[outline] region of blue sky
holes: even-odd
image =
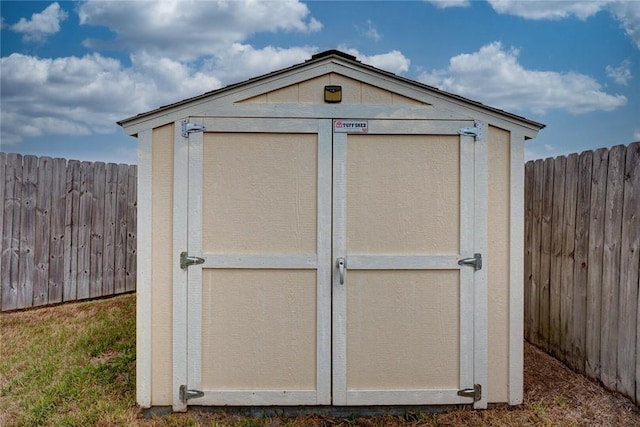
[[[87,160],[136,163],[136,140],[125,135],[115,121],[309,59],[316,52],[336,48],[349,52],[363,62],[439,88],[547,124],[536,139],[527,143],[526,158],[539,158],[640,141],[640,2],[607,0],[572,1],[468,0],[344,2],[283,0],[264,1],[88,1],[76,2],[0,1],[1,27],[0,92],[0,151]]]

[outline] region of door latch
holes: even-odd
[[[189,256],[186,252],[181,252],[180,257],[180,268],[184,270],[186,270],[189,266],[194,265],[203,264],[205,261],[205,259],[200,257],[193,256]]]
[[[340,277],[340,284],[344,286],[344,278],[346,266],[346,261],[344,257],[338,257],[336,260],[336,268],[338,268]]]

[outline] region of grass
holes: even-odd
[[[624,397],[607,391],[592,381],[567,369],[563,364],[529,345],[525,344],[525,404],[518,406],[499,406],[483,411],[475,411],[468,408],[451,408],[439,414],[423,413],[408,413],[403,416],[391,416],[335,418],[316,415],[296,417],[247,417],[221,412],[192,411],[149,420],[142,419],[142,412],[135,404],[135,293],[107,299],[11,313],[0,313],[0,426],[165,426],[226,426],[249,427],[350,426],[580,426],[590,425],[607,426],[640,425],[640,410]]]
[[[135,422],[136,414],[131,409],[135,404],[135,295],[126,295],[114,299],[88,302],[2,315],[0,322],[2,341],[0,372],[0,426],[31,426],[54,425],[67,426],[125,424]]]

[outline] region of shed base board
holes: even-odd
[[[388,406],[189,406],[187,410],[218,413],[251,417],[285,417],[290,418],[302,416],[315,415],[339,418],[363,417],[389,415],[394,416],[407,416],[420,413],[436,414],[463,408],[472,409],[474,405],[390,405]],[[144,419],[151,419],[155,417],[162,417],[173,413],[171,406],[154,406],[143,410]],[[506,403],[490,403],[487,409],[511,406]]]

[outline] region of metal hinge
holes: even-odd
[[[474,122],[474,127],[469,127],[461,128],[458,130],[458,134],[466,136],[472,136],[474,137],[476,141],[480,140],[482,136],[481,128],[481,124],[478,120]]]
[[[473,388],[467,389],[462,389],[457,392],[458,397],[459,396],[473,398],[474,403],[482,399],[482,388],[480,384],[475,384]]]
[[[187,385],[181,385],[179,389],[179,395],[181,402],[185,403],[190,399],[203,397],[204,395],[205,394],[201,391],[197,390],[188,390],[186,386]]]
[[[184,270],[188,268],[189,266],[194,265],[203,264],[205,261],[205,259],[200,257],[193,256],[189,256],[186,252],[181,252],[180,255],[180,268]]]
[[[482,257],[480,253],[475,253],[473,258],[466,258],[458,260],[458,265],[465,266],[473,266],[475,271],[481,270],[482,266]]]
[[[193,123],[189,123],[187,119],[183,119],[181,123],[182,127],[182,136],[186,138],[187,136],[188,138],[189,133],[198,132],[202,132],[207,128],[203,125]]]

